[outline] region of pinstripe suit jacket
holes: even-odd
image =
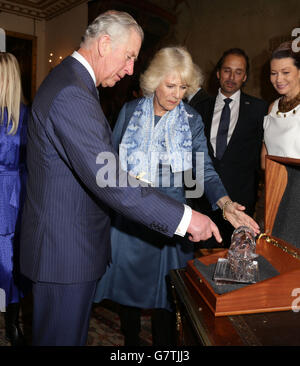
[[[109,152],[118,159],[111,143],[111,130],[101,109],[96,88],[88,71],[73,57],[68,57],[48,75],[38,91],[33,104],[28,130],[28,153],[27,158],[28,172],[27,195],[24,210],[21,235],[21,272],[34,281],[41,281],[63,283],[72,283],[96,280],[103,274],[110,259],[110,228],[109,207],[128,217],[164,234],[169,236],[173,235],[183,215],[183,205],[149,188],[115,187],[100,188],[95,179],[100,167],[95,160],[100,152]]]

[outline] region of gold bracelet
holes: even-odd
[[[222,213],[224,220],[228,221],[227,217],[226,219],[225,210],[226,206],[231,205],[233,202],[230,200],[229,200],[225,202],[222,208]]]

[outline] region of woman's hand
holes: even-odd
[[[223,210],[223,215],[224,219],[229,221],[235,229],[241,226],[246,226],[252,229],[256,235],[260,233],[260,228],[256,221],[244,212],[246,208],[242,205],[236,202],[232,202],[228,196],[226,197],[222,197],[218,202],[219,207]]]
[[[242,226],[246,226],[252,229],[256,235],[260,232],[260,230],[259,226],[254,219],[253,219],[248,215],[244,212],[245,208],[245,206],[243,206],[236,202],[232,202],[231,204],[227,204],[223,212],[225,217],[234,227],[235,228]]]

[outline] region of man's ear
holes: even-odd
[[[104,56],[108,54],[110,52],[111,48],[111,40],[109,36],[110,35],[102,35],[104,36],[100,36],[97,43],[98,47],[98,51],[100,56]]]
[[[219,81],[220,78],[219,69],[216,73],[217,78]]]

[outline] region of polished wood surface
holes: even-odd
[[[196,267],[193,260],[188,262],[187,267],[186,276],[196,292],[201,296],[215,316],[258,313],[262,312],[279,311],[284,311],[292,309],[293,298],[292,293],[295,288],[299,287],[300,269],[300,261],[281,249],[267,242],[266,238],[262,238],[257,241],[257,253],[264,257],[280,274],[239,289],[222,294],[217,294],[212,287],[205,276]],[[227,254],[227,250],[222,250],[207,256],[199,257],[198,260],[204,264],[207,265],[217,262],[218,258],[224,258]],[[291,250],[296,249],[291,246]],[[288,244],[281,242],[286,246]]]
[[[288,182],[287,165],[300,166],[300,159],[295,159],[266,156],[266,195],[265,218],[265,234],[261,236],[256,243],[256,252],[266,260],[278,273],[266,279],[226,293],[218,294],[215,292],[208,279],[196,266],[200,263],[193,260],[188,261],[186,275],[196,291],[200,295],[214,314],[216,316],[256,313],[278,311],[284,311],[292,309],[293,299],[293,291],[300,286],[300,249],[281,239],[272,236],[272,232],[277,213]],[[227,250],[219,250],[197,258],[202,264],[207,265],[217,263],[218,259],[227,257]]]
[[[178,345],[182,345],[233,346],[300,346],[300,249],[281,239],[271,236],[279,206],[286,189],[288,181],[287,166],[300,166],[300,159],[294,159],[266,156],[266,190],[265,213],[265,234],[257,240],[256,249],[257,253],[262,256],[277,270],[279,274],[267,279],[221,295],[216,294],[207,280],[194,264],[194,261],[189,261],[186,268],[178,270],[173,270],[170,274],[177,313]],[[195,255],[203,264],[208,265],[217,262],[218,258],[223,258],[227,256],[227,250],[212,250],[201,250]]]
[[[186,269],[179,269],[170,272],[171,281],[177,314],[178,346],[202,345],[207,346],[300,346],[300,313],[291,311],[269,312],[265,313],[215,317],[206,303],[190,282],[186,275]]]
[[[287,171],[285,165],[275,160],[270,157],[266,158],[265,183],[265,207],[269,209],[265,209],[265,231],[267,234],[271,234],[275,220],[278,210],[279,205],[287,185]]]

